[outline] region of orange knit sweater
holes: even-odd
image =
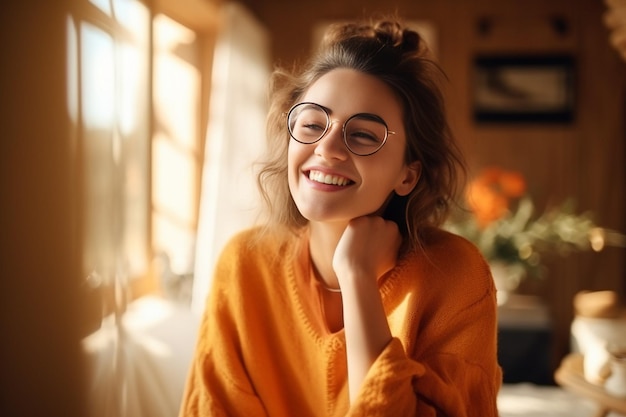
[[[484,417],[497,416],[496,399],[501,382],[501,373],[496,356],[496,310],[495,291],[488,267],[473,245],[459,237],[433,228],[424,237],[424,250],[401,256],[395,269],[380,279],[379,286],[393,338],[372,366],[354,403],[349,406],[344,331],[330,332],[325,322],[319,283],[310,274],[307,234],[286,237],[260,236],[255,229],[234,236],[223,252],[217,266],[183,400],[180,416],[276,417],[373,416],[473,416]]]

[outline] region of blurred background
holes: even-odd
[[[514,173],[520,191],[503,211],[514,215],[522,198],[529,199],[537,216],[564,202],[573,202],[573,229],[600,232],[600,247],[581,247],[567,257],[553,247],[531,266],[542,269],[539,279],[524,275],[513,291],[518,304],[501,307],[501,362],[506,365],[504,382],[554,386],[552,375],[572,349],[571,325],[576,315],[573,299],[581,291],[610,291],[620,299],[626,295],[626,255],[622,242],[608,232],[626,232],[626,6],[620,0],[539,0],[299,1],[275,0],[228,2],[224,0],[27,0],[0,5],[2,137],[0,141],[0,300],[1,364],[0,414],[10,416],[175,415],[199,318],[210,283],[214,260],[225,241],[236,231],[254,224],[260,217],[253,165],[264,149],[267,80],[274,66],[302,62],[314,49],[324,28],[330,23],[375,14],[396,14],[423,34],[448,78],[444,85],[451,126],[468,160],[471,180],[491,169],[500,188],[503,173]]]

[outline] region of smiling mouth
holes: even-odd
[[[308,178],[313,181],[324,184],[330,185],[345,186],[349,185],[353,183],[353,181],[347,178],[340,176],[335,175],[325,174],[319,171],[311,170],[308,174]]]

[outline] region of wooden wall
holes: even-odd
[[[277,0],[246,0],[247,5],[270,30],[275,62],[287,65],[294,61],[305,59],[311,48],[311,34],[315,24],[324,20],[343,19],[378,13],[396,13],[406,20],[426,20],[435,24],[439,61],[449,77],[448,101],[451,123],[473,170],[492,164],[521,171],[526,177],[540,205],[574,197],[580,210],[592,210],[599,224],[626,232],[626,135],[625,131],[626,65],[609,45],[608,32],[601,21],[606,8],[601,0],[531,0],[522,2],[514,0],[415,0],[378,1],[366,0],[336,2],[332,0],[301,1]],[[575,85],[577,101],[574,122],[566,124],[500,124],[482,125],[474,122],[471,109],[472,57],[482,52],[532,54],[549,53],[565,53],[575,57],[577,74]],[[626,249],[609,248],[600,253],[587,253],[550,261],[550,276],[543,282],[534,284],[532,291],[541,294],[550,306],[555,325],[554,363],[569,349],[569,327],[572,316],[572,296],[579,290],[613,289],[624,295],[626,290]],[[485,19],[491,24],[488,33],[479,30],[479,23]]]
[[[86,385],[79,340],[81,335],[82,311],[79,290],[81,279],[76,210],[73,144],[67,110],[66,63],[66,33],[68,9],[66,1],[45,2],[27,0],[19,2],[3,2],[0,6],[0,57],[0,116],[1,120],[0,157],[0,316],[0,416],[53,416],[82,417],[85,409],[84,392]]]

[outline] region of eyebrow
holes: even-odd
[[[387,124],[386,121],[380,116],[376,114],[368,113],[358,113],[350,117],[355,117],[364,119],[383,123],[386,127]]]
[[[318,103],[313,102],[309,102],[315,104],[322,108],[330,115],[334,112],[329,108]]]
[[[361,112],[363,113],[356,113],[348,117],[351,117],[349,118],[355,117],[362,118],[373,121],[381,122],[387,125],[385,119],[378,115],[373,113]],[[333,115],[333,110],[325,106],[315,102],[308,102],[318,106],[325,110],[329,115]]]

